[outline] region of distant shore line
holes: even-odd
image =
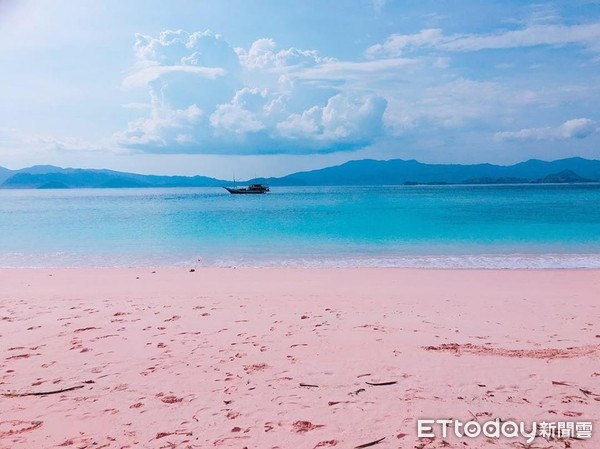
[[[486,163],[465,165],[461,164],[429,164],[411,160],[394,159],[390,160],[374,160],[370,159],[352,160],[340,165],[296,173],[278,177],[258,177],[239,182],[245,184],[259,183],[274,186],[312,186],[427,185],[520,184],[528,183],[541,184],[562,184],[600,182],[600,161],[573,157],[552,161],[545,161],[533,159],[512,165],[497,165]],[[65,168],[43,165],[14,170],[0,167],[0,188],[39,188],[46,189],[79,188],[172,187],[219,187],[236,183],[231,181],[198,175],[193,176],[147,175],[102,169]]]
[[[549,182],[531,181],[507,182],[464,182],[460,183],[440,182],[414,182],[408,181],[401,184],[344,184],[334,185],[330,184],[312,185],[278,185],[275,187],[284,188],[328,187],[326,188],[339,187],[407,187],[438,186],[442,187],[447,186],[451,187],[458,186],[466,187],[501,186],[511,186],[515,187],[522,186],[600,186],[600,181]],[[26,187],[0,186],[0,190],[8,191],[19,190],[98,190],[121,189],[170,189],[193,188],[213,189],[222,188],[225,186],[188,186],[181,185],[161,186],[105,186],[83,187],[71,187],[64,185],[44,185],[37,187]]]

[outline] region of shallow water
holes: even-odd
[[[581,268],[600,268],[600,185],[524,185],[520,186],[430,186],[273,188],[267,195],[230,195],[222,188],[157,189],[7,190],[0,190],[0,266],[158,266],[199,265],[286,266],[360,266],[544,268],[562,267]]]

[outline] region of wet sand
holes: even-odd
[[[201,268],[191,272],[187,269],[1,269],[0,279],[0,448],[288,448],[351,448],[382,439],[374,448],[524,448],[524,439],[500,440],[443,438],[417,439],[417,418],[544,421],[593,421],[596,428],[591,440],[560,439],[552,442],[538,437],[531,448],[600,448],[600,272],[589,270],[504,271],[371,269],[251,269]]]

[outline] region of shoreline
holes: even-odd
[[[244,256],[237,258],[223,257],[225,258],[191,256],[178,258],[157,255],[133,257],[87,255],[55,254],[6,254],[0,255],[0,269],[178,269],[193,268],[202,269],[225,268],[260,269],[418,269],[455,270],[600,270],[600,253],[505,253],[457,254],[453,255],[441,254],[408,255],[398,256],[344,256],[327,258],[294,256],[287,259],[270,257],[262,258],[251,258]],[[168,259],[166,263],[158,260]]]
[[[510,419],[526,421],[593,421],[595,428],[592,440],[535,440],[545,448],[596,448],[599,440],[600,362],[599,306],[600,279],[596,270],[503,270],[371,268],[222,268],[180,268],[0,268],[0,340],[4,349],[0,354],[0,447],[13,449],[78,447],[91,448],[172,447],[176,448],[235,447],[296,447],[300,448],[353,447],[383,438],[376,448],[412,447],[425,443],[428,449],[448,447],[488,448],[492,444],[485,439],[417,438],[417,419]],[[498,448],[525,440],[497,440]],[[47,392],[39,397],[18,395]]]
[[[542,268],[538,267],[524,268],[510,268],[452,267],[448,268],[444,267],[365,266],[296,266],[292,265],[280,266],[227,266],[195,265],[191,264],[184,266],[130,266],[126,267],[116,266],[65,266],[43,267],[24,267],[0,266],[0,275],[5,271],[59,271],[71,272],[84,271],[128,271],[143,270],[183,272],[217,271],[237,270],[246,271],[311,271],[387,271],[385,270],[407,272],[413,271],[422,272],[522,272],[541,272],[558,271],[591,272],[595,271],[600,272],[600,268],[580,267],[573,268],[561,267],[554,267]]]

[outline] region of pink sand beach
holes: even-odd
[[[181,269],[0,269],[0,445],[1,449],[84,448],[353,448],[372,443],[373,448],[599,448],[600,437],[600,272],[589,270],[506,271],[370,269],[251,269],[201,268],[194,271]],[[495,419],[531,422],[592,421],[595,427],[591,439],[538,437],[530,446],[522,439],[458,438],[454,435],[417,438],[417,419],[487,420]]]

